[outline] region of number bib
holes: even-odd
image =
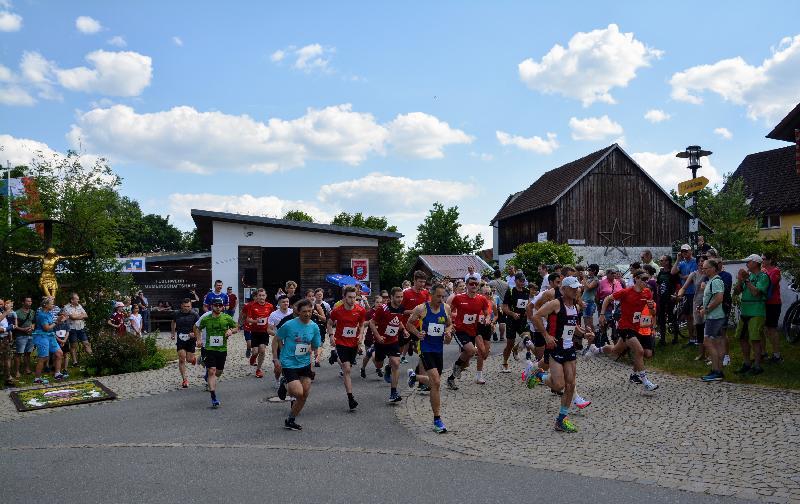
[[[308,354],[309,352],[310,345],[308,344],[296,344],[295,348],[295,352],[294,355],[297,356],[304,356]]]
[[[527,307],[528,301],[529,300],[523,299],[518,299],[516,305],[517,308],[520,309],[524,309]]]
[[[385,332],[384,331],[385,336],[392,337],[397,336],[397,335],[399,331],[399,327],[397,326],[391,326],[391,325],[386,327]]]
[[[191,335],[187,334],[180,333],[179,332],[178,337],[181,341],[188,341]]]
[[[224,342],[224,337],[222,336],[209,336],[209,341],[208,346],[211,347],[219,347],[223,346]]]
[[[648,315],[642,315],[640,318],[640,327],[646,328],[652,326],[652,316]]]
[[[57,337],[59,338],[63,338],[66,336],[67,332],[66,330],[59,330],[55,332]]]
[[[258,318],[256,321],[257,325],[262,326],[263,326],[267,325],[268,321],[268,319],[266,318]]]
[[[352,338],[356,337],[356,332],[357,332],[355,327],[344,327],[342,331],[342,336],[348,338]]]
[[[563,344],[563,349],[568,349],[573,347],[573,338],[576,326],[572,325],[565,325],[563,328],[561,337]]]
[[[639,324],[641,319],[641,312],[635,312],[633,316],[633,323],[635,324]]]
[[[468,325],[473,324],[475,323],[476,319],[476,315],[474,314],[465,314],[463,317],[463,323]]]
[[[436,337],[443,337],[445,329],[445,324],[433,323],[428,325],[428,327],[426,335]]]

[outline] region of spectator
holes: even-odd
[[[0,300],[0,363],[3,367],[5,376],[5,385],[12,386],[16,383],[12,377],[12,370],[11,345],[13,325],[13,302]]]
[[[539,275],[541,278],[540,285],[544,286],[548,285],[548,278],[550,273],[548,270],[547,266],[544,264],[540,264],[538,267],[537,271]]]
[[[611,267],[605,270],[606,275],[598,282],[597,293],[597,303],[601,305],[605,298],[624,288],[619,279],[619,275],[615,268]],[[607,340],[607,322],[610,320],[618,320],[619,314],[619,303],[616,301],[608,305],[608,311],[604,315],[604,321],[600,321],[600,336],[598,346],[605,344]]]
[[[113,328],[117,336],[123,336],[126,332],[126,326],[125,324],[126,320],[125,307],[124,303],[117,301],[114,306],[114,312],[107,322],[107,324]]]
[[[208,292],[205,297],[203,301],[203,312],[210,312],[212,303],[216,299],[221,299],[223,302],[223,306],[227,306],[228,304],[227,294],[222,292],[223,284],[222,280],[215,280],[213,291]]]
[[[405,291],[411,288],[411,282],[408,280],[403,280],[403,281],[401,284],[401,288]],[[388,290],[387,293],[388,295]]]
[[[86,331],[86,319],[88,319],[88,315],[80,303],[80,299],[78,293],[72,293],[70,299],[70,303],[64,306],[63,311],[68,316],[69,334],[69,347],[74,365],[78,366],[78,341],[82,345],[86,354],[92,355],[92,349]]]
[[[473,265],[469,265],[467,273],[464,277],[464,281],[467,282],[471,277],[479,282],[481,281],[481,275],[475,271],[475,267]]]
[[[499,269],[494,269],[494,278],[488,282],[494,293],[494,299],[496,307],[498,307],[499,316],[497,322],[497,330],[499,338],[499,341],[505,341],[506,328],[507,324],[507,316],[499,308],[502,304],[502,302],[509,287],[508,283],[502,279],[501,272]]]
[[[596,302],[597,296],[597,291],[599,284],[598,273],[599,275],[599,266],[596,264],[590,264],[587,269],[587,274],[582,283],[583,290],[582,295],[582,299],[585,306],[582,316],[584,325],[594,330],[594,317],[597,310],[597,306]]]
[[[195,313],[199,314],[202,306],[202,303],[199,296],[196,291],[196,289],[191,289],[189,297],[191,304],[192,309]]]
[[[20,379],[22,367],[22,361],[24,358],[24,374],[31,374],[31,355],[33,348],[33,339],[32,334],[35,327],[35,313],[32,308],[32,297],[23,297],[23,307],[16,311],[16,318],[17,322],[13,332],[15,339],[15,348],[14,365],[16,373],[15,375],[16,379]]]
[[[319,305],[323,308],[326,319],[329,314],[330,314],[331,308],[329,304],[324,299],[324,292],[322,288],[317,288],[314,292],[315,299],[315,303]]]
[[[722,368],[723,364],[724,344],[723,338],[724,334],[725,316],[723,305],[725,285],[719,275],[720,267],[719,263],[712,258],[704,262],[703,266],[704,274],[710,278],[703,290],[702,303],[699,309],[700,315],[705,317],[705,342],[711,362],[711,373],[702,377],[703,382],[720,381],[724,379]]]
[[[762,256],[756,254],[752,254],[746,258],[746,269],[740,269],[737,276],[737,280],[734,290],[734,294],[741,294],[741,306],[740,319],[736,329],[736,335],[739,339],[743,356],[743,366],[736,372],[742,374],[749,373],[755,375],[763,373],[762,362],[762,350],[761,333],[764,325],[766,313],[766,297],[770,281],[768,276],[761,271]],[[754,364],[751,360],[751,347],[753,351]]]
[[[691,247],[687,244],[682,244],[677,258],[677,262],[671,267],[671,272],[680,276],[681,285],[686,285],[686,281],[690,274],[698,269],[698,265],[696,260],[692,255]],[[689,342],[687,346],[692,346],[697,344],[691,304],[687,302],[683,304],[682,312],[679,315],[679,320],[685,320],[688,328]],[[689,284],[685,291],[686,296],[694,297],[695,292],[695,285]]]
[[[68,377],[68,375],[59,371],[62,363],[63,353],[56,339],[54,331],[56,324],[64,322],[67,318],[66,314],[59,314],[58,319],[54,318],[52,313],[54,305],[52,297],[44,297],[41,302],[40,309],[36,312],[35,319],[34,329],[32,333],[34,342],[37,349],[37,361],[34,373],[34,383],[43,384],[49,383],[47,379],[42,377],[42,371],[51,354],[54,356],[54,379],[58,381]]]
[[[149,332],[150,330],[150,311],[149,302],[141,290],[138,290],[134,299],[133,304],[139,305],[139,312],[142,319],[142,330]]]
[[[703,269],[699,269],[690,273],[682,287],[678,291],[677,298],[682,298],[685,294],[689,286],[694,286],[694,295],[686,303],[691,302],[691,310],[699,353],[695,360],[698,361],[705,358],[705,347],[704,343],[705,325],[705,318],[700,309],[703,305],[703,301],[705,285],[709,278]],[[700,264],[704,264],[707,259],[707,256],[700,256]]]
[[[234,317],[234,314],[238,305],[238,299],[237,295],[233,291],[233,286],[228,286],[226,291],[228,299],[227,309],[225,311],[229,316]]]
[[[660,270],[660,265],[654,261],[654,258],[651,249],[646,249],[642,251],[640,258],[642,266],[650,265],[656,270],[656,277]]]
[[[697,238],[696,256],[707,255],[707,252],[712,248],[708,243],[707,244],[703,235],[699,235]]]
[[[780,351],[780,337],[777,329],[782,307],[781,292],[780,292],[781,270],[775,266],[777,256],[772,252],[763,253],[762,260],[762,270],[768,277],[770,282],[766,304],[765,331],[765,335],[772,348],[772,356],[768,358],[770,363],[777,364],[782,363],[782,359]],[[763,349],[766,354],[766,342]]]
[[[62,311],[58,306],[54,304],[54,308],[51,312],[56,322],[54,329],[56,340],[60,347],[63,355],[60,370],[56,363],[51,361],[55,360],[53,355],[50,356],[50,364],[55,370],[66,374],[69,366],[69,358],[71,349],[71,345],[69,339],[69,329],[68,316],[65,312],[62,318],[58,316]]]
[[[140,313],[138,304],[133,304],[131,313],[128,317],[127,330],[132,334],[139,337],[142,337],[142,328],[143,318]]]

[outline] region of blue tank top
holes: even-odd
[[[438,313],[433,313],[429,303],[425,302],[426,313],[422,321],[422,329],[426,335],[424,339],[420,341],[420,352],[426,352],[443,353],[444,335],[444,331],[447,326],[447,316],[444,304],[441,305]]]

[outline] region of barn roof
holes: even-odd
[[[443,277],[458,278],[462,277],[467,274],[469,266],[473,266],[476,272],[480,273],[491,266],[476,255],[420,255],[418,258],[434,275]]]
[[[793,110],[789,112],[785,118],[780,121],[770,133],[765,136],[768,138],[795,143],[795,135],[794,130],[800,127],[800,103]]]
[[[742,177],[746,192],[752,199],[750,206],[754,213],[759,214],[782,213],[800,211],[800,179],[795,166],[795,146],[788,146],[782,148],[751,154],[745,157],[731,177]]]

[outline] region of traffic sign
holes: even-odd
[[[685,181],[678,184],[678,191],[679,195],[683,195],[694,192],[698,191],[704,188],[709,184],[709,180],[705,176],[701,176],[696,178]]]
[[[695,233],[699,231],[699,219],[697,218],[691,218],[693,219],[689,219],[689,233]]]

